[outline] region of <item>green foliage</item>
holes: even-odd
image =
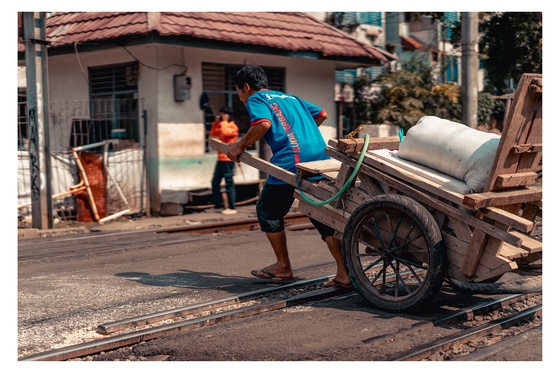
[[[428,115],[432,115],[458,122],[462,121],[461,91],[461,87],[455,84],[447,83],[435,84],[431,89],[428,103],[426,108],[426,112]]]
[[[490,93],[486,92],[479,92],[478,97],[477,105],[478,109],[477,116],[477,120],[479,124],[487,124],[489,125],[493,117],[494,118],[499,120],[503,119],[505,111],[505,102],[494,98]]]
[[[391,123],[407,130],[417,122],[422,116],[431,115],[458,122],[462,121],[461,87],[455,84],[449,83],[432,84],[429,72],[417,69],[416,71],[407,71],[403,70],[383,75],[375,80],[368,77],[359,77],[354,86],[356,94],[355,103],[359,123]],[[495,99],[489,92],[478,92],[477,119],[479,124],[489,124],[492,118],[500,119],[504,117],[505,102]]]
[[[523,73],[542,73],[542,13],[536,12],[507,12],[495,14],[480,24],[479,33],[480,37],[479,46],[480,52],[487,57],[484,62],[488,75],[488,83],[487,90],[496,94],[508,93],[506,81],[511,78],[517,83]]]
[[[430,64],[429,53],[417,52],[410,60],[401,62],[402,70],[386,74],[376,79],[364,77],[357,80],[355,86],[357,119],[361,122],[383,123],[388,122],[408,130],[419,118],[425,115],[433,115],[458,122],[462,121],[461,87],[453,84],[439,84],[433,79],[434,73],[433,68]],[[487,86],[484,92],[478,92],[477,119],[479,124],[489,124],[493,118],[502,120],[505,110],[505,102],[492,97],[509,92],[506,83],[510,78],[517,83],[523,73],[542,73],[542,12],[484,13],[480,12],[479,48],[487,73]],[[456,47],[460,47],[461,37],[461,24],[455,22],[452,26],[453,33],[451,40]],[[436,20],[438,14],[429,14]]]
[[[372,109],[377,109],[377,119],[378,123],[390,122],[403,128],[408,129],[418,121],[421,117],[425,115],[424,108],[424,104],[428,99],[430,92],[425,86],[424,82],[420,74],[408,71],[403,70],[381,76],[376,83],[380,90],[378,98],[374,104]]]
[[[431,64],[429,54],[421,51],[415,51],[408,61],[402,61],[401,66],[402,70],[417,73],[425,84],[432,85],[435,81],[435,73],[434,68]]]
[[[415,54],[409,61],[403,62],[402,70],[383,75],[374,80],[363,77],[357,80],[354,86],[356,94],[356,107],[359,121],[377,123],[391,123],[407,130],[417,122],[422,116],[433,115],[443,118],[457,121],[461,121],[460,87],[454,84],[434,84],[432,68],[429,64],[429,60],[425,53]]]
[[[376,90],[372,85],[372,79],[368,76],[360,76],[355,80],[354,85],[355,98],[354,103],[357,115],[357,119],[359,123],[373,123],[375,120],[375,115],[373,111],[372,104],[377,101]]]

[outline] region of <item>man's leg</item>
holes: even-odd
[[[227,167],[225,167],[224,173],[225,185],[228,202],[228,208],[233,210],[237,209],[235,204],[236,200],[235,187],[233,179],[234,173],[235,162],[228,162]]]
[[[223,202],[220,185],[222,177],[222,170],[220,162],[218,161],[215,166],[213,177],[211,182],[212,188],[212,201],[216,208],[223,208]]]
[[[344,261],[342,251],[342,245],[341,240],[334,236],[334,229],[314,219],[310,218],[310,220],[320,234],[322,239],[325,241],[331,254],[335,260],[336,266],[336,273],[333,279],[325,283],[326,286],[335,286],[337,285],[346,286],[351,284],[344,265]]]
[[[276,263],[265,268],[269,272],[279,277],[292,277],[293,273],[289,256],[287,244],[287,237],[285,231],[275,232],[273,233],[267,232],[266,235],[272,247],[277,260]]]
[[[337,269],[334,279],[343,284],[346,285],[351,283],[349,279],[345,268],[344,263],[342,252],[342,245],[340,240],[334,236],[328,236],[324,238],[324,239],[336,263]]]
[[[289,256],[288,251],[286,234],[284,228],[284,217],[289,211],[293,203],[293,187],[289,185],[275,185],[265,184],[257,202],[256,210],[261,230],[265,232],[276,257],[277,262],[262,269],[277,277],[291,278],[293,273]],[[260,270],[256,272],[257,277],[267,277],[267,274]]]

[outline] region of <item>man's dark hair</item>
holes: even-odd
[[[246,65],[241,69],[237,73],[235,79],[235,83],[238,88],[242,88],[246,82],[251,88],[255,90],[259,90],[264,88],[268,88],[268,79],[265,71],[261,67],[257,65],[252,64],[250,65]]]

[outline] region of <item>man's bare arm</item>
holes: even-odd
[[[328,117],[326,111],[323,111],[323,114],[320,116],[316,118],[314,118],[316,123],[317,123],[318,128]]]
[[[253,126],[252,126],[246,134],[236,143],[231,145],[229,149],[227,155],[232,161],[239,162],[239,157],[245,150],[249,146],[257,142],[264,136],[271,126],[271,121],[265,121]]]

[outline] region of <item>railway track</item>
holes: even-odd
[[[23,361],[56,361],[67,360],[114,349],[186,330],[247,317],[329,297],[336,296],[351,291],[343,288],[321,288],[321,283],[326,280],[329,276],[300,281],[271,289],[260,290],[233,297],[219,299],[190,306],[99,325],[96,330],[102,335],[110,335],[99,340],[75,345],[55,350],[32,355],[21,359]]]
[[[322,288],[321,283],[326,280],[328,276],[291,283],[272,289],[265,289],[170,310],[102,324],[97,326],[97,331],[102,337],[98,340],[74,345],[21,358],[22,361],[56,361],[78,359],[185,331],[257,315],[303,304],[335,297],[353,292],[347,289],[337,288]],[[419,322],[408,328],[384,335],[373,337],[362,341],[363,345],[372,349],[382,344],[389,344],[396,339],[409,338],[418,333],[430,333],[439,327],[455,328],[457,332],[429,343],[419,345],[397,353],[384,360],[391,361],[441,360],[438,357],[460,349],[460,347],[478,339],[483,339],[491,334],[525,323],[532,323],[540,328],[542,315],[542,305],[522,307],[530,299],[539,303],[537,294],[513,294],[465,308],[441,318]],[[491,318],[487,316],[497,312],[508,315]],[[500,340],[493,343],[504,343]]]
[[[193,330],[267,314],[311,303],[358,297],[357,293],[347,289],[331,288],[324,289],[321,285],[329,276],[324,276],[245,293],[231,297],[221,298],[192,305],[101,324],[96,327],[98,337],[90,341],[20,357],[21,361],[93,360],[105,352],[123,350],[148,341],[157,342],[158,338],[174,335]],[[437,318],[427,316],[425,320],[393,332],[364,339],[355,347],[371,350],[373,355],[379,346],[389,346],[396,340],[408,340],[412,346],[404,350],[395,349],[391,354],[371,359],[389,361],[454,360],[476,360],[478,349],[472,346],[475,340],[482,346],[494,341],[496,350],[500,344],[506,345],[513,335],[518,335],[531,327],[539,328],[542,324],[542,313],[540,294],[512,294],[493,300],[487,300]],[[92,236],[58,237],[51,238],[51,246],[56,248],[48,260],[83,255],[84,246],[88,248],[88,255],[105,254],[134,247],[172,244],[207,239],[208,235],[253,230],[255,221],[249,219],[224,227],[224,222],[201,224],[195,226],[151,229],[146,231],[103,233],[104,239],[111,239],[111,244],[91,240]],[[24,250],[20,250],[20,263],[47,260],[41,254],[41,243],[30,240],[22,243]],[[294,216],[290,221],[290,230],[313,228],[305,217]],[[426,342],[415,337],[421,334],[437,335],[441,327],[453,332]],[[396,316],[387,313],[387,318]]]
[[[225,234],[246,231],[254,231],[258,229],[258,222],[256,217],[236,220],[204,223],[181,226],[118,232],[97,232],[64,236],[45,237],[23,240],[18,243],[18,263],[24,263],[45,260],[57,260],[83,256],[86,250],[90,255],[107,254],[132,248],[137,249],[158,245],[171,245],[189,243],[207,239],[205,235],[212,234]],[[314,229],[307,216],[300,213],[290,213],[285,218],[287,230],[293,230]],[[45,258],[45,246],[49,246],[49,257]],[[161,236],[167,236],[164,240]]]
[[[500,331],[525,323],[530,323],[537,320],[529,329],[541,326],[540,320],[542,316],[542,304],[528,307],[523,309],[515,307],[527,300],[534,298],[536,294],[513,294],[460,310],[446,317],[430,321],[424,321],[390,335],[378,336],[363,341],[366,345],[374,346],[421,332],[425,333],[438,327],[444,326],[458,328],[457,332],[429,343],[413,347],[409,350],[397,353],[386,360],[391,361],[407,361],[440,360],[440,356],[447,355],[447,360],[452,360],[449,356],[459,357],[454,351],[458,351],[463,346],[486,337],[493,333],[498,335]],[[496,317],[484,320],[484,316],[494,313],[502,313]],[[501,343],[506,337],[498,340],[493,343]],[[476,316],[480,321],[476,321]]]

